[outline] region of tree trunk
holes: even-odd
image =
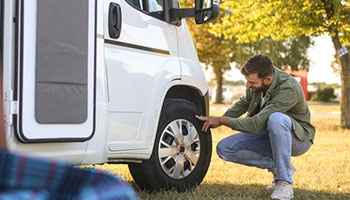
[[[220,67],[216,66],[214,68],[215,72],[216,84],[216,90],[215,103],[221,103],[219,104],[223,103],[222,94],[223,75],[222,70]]]
[[[338,34],[337,34],[331,38],[334,45],[336,52],[337,57],[339,66],[340,66],[341,84],[341,97],[340,101],[341,105],[341,125],[343,128],[350,129],[350,56],[348,52],[344,55],[340,57],[339,53],[338,55],[338,50],[343,47],[342,46],[339,39]]]

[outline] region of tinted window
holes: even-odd
[[[146,10],[143,4],[142,0],[127,0],[128,2],[141,9],[142,10]]]
[[[163,0],[125,0],[128,2],[139,9],[144,11],[150,15],[157,18],[162,19],[163,19]]]
[[[163,4],[162,0],[148,0],[149,8],[149,12],[156,12],[163,11]]]

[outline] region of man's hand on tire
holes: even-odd
[[[216,128],[222,125],[228,126],[229,128],[229,118],[227,117],[222,117],[204,116],[200,116],[196,115],[195,117],[200,120],[205,122],[202,128],[203,133],[204,132],[207,132],[208,128]]]

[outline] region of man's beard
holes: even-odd
[[[253,93],[262,92],[266,92],[267,88],[268,90],[268,85],[267,85],[263,82],[261,87],[258,88],[254,87],[250,87],[250,89]]]

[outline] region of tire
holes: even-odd
[[[189,188],[199,185],[205,176],[210,164],[212,149],[212,140],[210,131],[206,132],[201,131],[203,123],[194,116],[202,114],[199,108],[191,102],[180,99],[167,99],[163,106],[159,122],[152,154],[149,160],[145,160],[139,164],[129,164],[129,169],[132,176],[141,189],[156,191],[163,190],[175,189],[179,191],[183,191]]]

